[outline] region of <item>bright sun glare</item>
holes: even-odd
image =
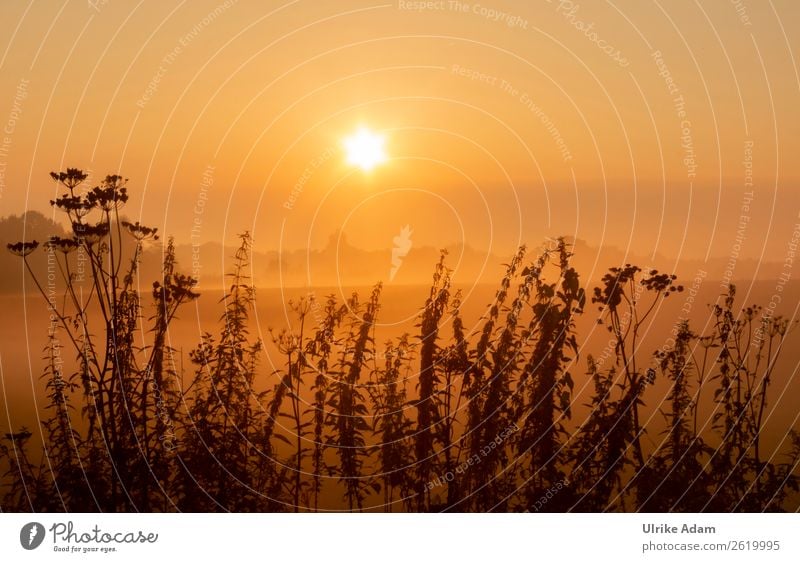
[[[365,128],[361,128],[354,134],[344,139],[344,143],[347,155],[347,163],[358,167],[365,171],[369,171],[379,164],[385,162],[387,158],[384,149],[385,138]]]

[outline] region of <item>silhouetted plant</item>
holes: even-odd
[[[156,508],[150,503],[153,496],[163,497],[164,474],[150,470],[163,456],[153,432],[160,430],[158,407],[149,392],[152,371],[161,369],[164,353],[163,335],[178,306],[198,296],[191,291],[193,280],[166,272],[174,263],[174,247],[167,247],[165,262],[165,281],[170,292],[170,303],[154,319],[154,341],[152,347],[137,346],[135,337],[141,328],[141,304],[136,289],[139,259],[144,244],[157,239],[156,229],[125,221],[120,216],[120,210],[128,200],[126,180],[118,175],[108,175],[95,187],[88,189],[83,186],[88,176],[79,169],[50,174],[63,191],[51,204],[64,214],[72,229],[72,238],[53,237],[44,244],[50,269],[46,288],[34,273],[29,261],[38,243],[31,240],[8,245],[9,250],[22,258],[34,284],[46,302],[51,316],[51,350],[61,350],[60,338],[64,337],[77,358],[77,370],[67,378],[50,362],[48,368],[48,384],[52,417],[45,421],[45,430],[51,435],[57,432],[63,442],[52,448],[57,460],[55,482],[60,477],[71,484],[62,508],[87,510],[94,508],[111,511]],[[77,420],[71,420],[68,395],[81,389],[82,414],[86,417],[85,436],[76,435]],[[79,278],[73,271],[78,254],[87,260],[90,270],[88,293],[78,290]],[[133,249],[123,241],[123,228],[132,234],[135,241]],[[77,466],[91,493],[75,482]],[[71,460],[66,457],[66,447],[70,447]],[[57,277],[61,283],[60,292],[54,281]]]
[[[379,299],[382,286],[378,284],[374,288],[367,303],[361,306],[355,293],[348,302],[349,313],[352,319],[340,361],[341,370],[334,374],[329,402],[331,410],[328,416],[328,422],[331,427],[331,436],[328,444],[335,450],[339,460],[337,471],[345,490],[344,497],[350,510],[363,509],[363,501],[370,488],[377,492],[380,485],[361,474],[365,458],[368,452],[364,433],[370,429],[366,421],[368,414],[365,398],[361,389],[366,385],[360,382],[368,357],[375,357],[372,329],[379,309]]]
[[[440,351],[437,341],[439,337],[439,324],[448,307],[450,295],[450,273],[445,265],[446,251],[442,251],[434,272],[432,285],[420,318],[420,368],[418,384],[418,398],[415,402],[417,413],[417,424],[414,435],[417,510],[424,511],[429,508],[431,499],[426,485],[438,465],[435,445],[441,413],[440,379],[439,374]]]
[[[28,457],[27,444],[33,433],[23,426],[17,433],[6,433],[0,443],[0,455],[8,460],[9,467],[3,476],[8,480],[7,490],[3,498],[3,511],[39,511],[39,500],[42,494],[42,481],[40,467],[34,467]]]
[[[326,441],[326,413],[332,365],[331,359],[336,347],[339,343],[336,337],[336,330],[340,325],[347,312],[346,306],[339,306],[335,295],[329,295],[326,300],[323,318],[316,331],[315,336],[306,344],[306,353],[309,357],[314,373],[314,380],[312,388],[314,395],[310,416],[313,429],[313,441],[312,468],[313,480],[312,484],[313,510],[318,511],[319,497],[322,491],[322,474],[329,472],[325,461]],[[312,308],[317,306],[317,302],[312,302]]]
[[[683,286],[673,284],[677,276],[651,270],[644,275],[640,275],[642,269],[627,263],[624,268],[612,267],[602,279],[602,287],[595,287],[592,302],[600,304],[601,319],[615,340],[616,364],[621,367],[630,396],[629,402],[634,434],[633,441],[633,451],[638,471],[645,465],[640,438],[643,431],[640,423],[639,412],[642,402],[638,396],[644,387],[645,383],[637,361],[636,351],[638,347],[639,332],[655,309],[661,298],[665,298],[674,292],[682,292]],[[642,311],[639,305],[643,292],[653,293],[650,302],[645,304]]]
[[[778,465],[761,459],[760,443],[771,378],[786,336],[791,326],[789,321],[779,316],[767,315],[757,306],[746,307],[737,314],[734,310],[736,287],[732,284],[722,303],[713,305],[712,312],[715,322],[711,337],[717,352],[715,373],[710,378],[719,382],[713,397],[718,407],[713,417],[714,426],[719,433],[720,443],[712,455],[714,489],[704,508],[718,510],[758,511],[775,508],[788,489],[796,486],[796,480],[792,474],[796,465]]]
[[[258,475],[255,469],[259,452],[260,416],[259,396],[254,390],[254,382],[261,345],[260,341],[250,342],[248,327],[249,310],[254,299],[254,288],[249,284],[246,269],[249,264],[251,241],[249,234],[244,233],[235,255],[230,287],[221,300],[226,309],[221,318],[222,328],[219,342],[209,334],[204,335],[203,341],[191,354],[191,358],[197,369],[191,388],[192,392],[187,398],[186,454],[182,456],[187,473],[185,477],[196,483],[210,500],[227,510],[249,511],[259,508],[257,493]],[[192,503],[188,490],[184,495],[190,502],[187,507],[198,509]]]
[[[663,444],[651,455],[637,479],[638,506],[641,510],[658,512],[679,509],[693,512],[702,510],[708,494],[709,480],[704,468],[708,448],[697,434],[693,422],[696,418],[698,404],[692,399],[690,381],[694,368],[692,344],[697,340],[697,336],[691,332],[687,321],[682,321],[676,328],[673,345],[669,349],[656,352],[660,370],[671,386],[666,400],[670,410],[663,412],[667,422]]]
[[[456,469],[465,440],[463,435],[459,438],[456,432],[462,403],[465,396],[465,379],[470,368],[469,353],[469,346],[463,320],[460,314],[463,293],[459,289],[455,294],[450,304],[452,323],[452,343],[440,353],[444,384],[441,393],[442,414],[438,433],[444,456],[443,474],[451,474]],[[447,486],[446,507],[460,509],[459,503],[463,497],[460,479],[453,479]]]
[[[572,255],[562,238],[550,252],[557,263],[559,275],[557,282],[549,284],[543,282],[538,264],[533,269],[532,279],[536,289],[536,300],[533,304],[533,319],[525,340],[535,338],[535,344],[522,373],[519,392],[527,396],[524,411],[519,413],[521,429],[517,445],[520,455],[529,457],[529,463],[523,472],[526,481],[527,505],[535,503],[542,490],[549,490],[565,478],[561,437],[569,437],[563,421],[571,417],[571,395],[574,384],[568,369],[577,358],[578,346],[574,330],[574,318],[582,313],[586,298],[577,273],[568,263]],[[564,495],[549,504],[548,509],[559,510],[565,499]]]
[[[627,463],[626,452],[633,437],[632,417],[629,413],[631,401],[636,397],[622,384],[615,384],[617,374],[614,366],[603,372],[591,355],[587,358],[588,373],[592,380],[593,386],[588,418],[580,425],[571,448],[572,466],[569,482],[574,499],[568,510],[595,512],[605,511],[611,504],[614,493],[622,487],[623,474]]]
[[[491,407],[487,408],[488,392],[489,386],[494,384],[496,395],[498,387],[504,386],[504,381],[494,381],[491,361],[496,328],[512,282],[523,259],[525,251],[524,247],[519,249],[508,265],[504,276],[501,280],[499,288],[484,320],[480,336],[474,349],[469,352],[470,365],[466,371],[463,382],[463,390],[468,402],[465,435],[461,443],[465,450],[467,459],[479,458],[481,450],[486,442],[484,437],[488,434],[493,440],[492,429],[487,430],[485,413],[494,411]],[[492,473],[481,463],[465,473],[462,488],[469,499],[469,505],[463,509],[480,509],[474,502],[480,503],[486,496],[478,496],[475,492],[484,488]],[[457,458],[461,460],[461,449]]]
[[[406,333],[395,345],[390,341],[385,344],[385,360],[383,368],[375,370],[375,378],[367,387],[371,400],[373,416],[373,431],[377,436],[378,472],[384,493],[383,502],[385,511],[394,511],[395,491],[399,489],[400,499],[414,496],[414,487],[410,475],[411,469],[409,465],[412,454],[410,439],[413,423],[406,415],[407,397],[404,380],[412,374],[410,362],[412,358],[412,346]]]

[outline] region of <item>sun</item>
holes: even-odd
[[[347,163],[358,167],[365,171],[370,171],[376,166],[386,161],[387,157],[384,149],[385,137],[362,127],[352,135],[343,140],[347,156]]]

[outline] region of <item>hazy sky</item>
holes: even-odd
[[[413,243],[438,245],[458,241],[506,254],[520,241],[537,242],[545,235],[570,234],[598,244],[695,257],[727,255],[735,243],[741,214],[747,215],[742,254],[782,260],[795,223],[799,223],[800,87],[796,60],[800,54],[800,4],[795,1],[583,1],[382,2],[378,0],[296,1],[3,2],[0,8],[0,215],[48,209],[53,190],[47,172],[71,166],[92,170],[93,178],[117,171],[130,178],[129,216],[156,226],[182,242],[232,240],[236,232],[250,228],[260,248],[320,246],[340,227],[353,244],[368,248],[387,248],[403,226],[411,226]],[[362,125],[385,134],[389,161],[368,174],[346,164],[340,141]],[[752,189],[752,203],[741,205]]]

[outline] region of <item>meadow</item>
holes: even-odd
[[[129,198],[124,178],[110,175],[97,187],[86,189],[84,172],[71,169],[51,175],[62,191],[52,204],[71,224],[72,235],[40,241],[8,241],[8,250],[22,259],[41,306],[25,311],[43,333],[43,353],[30,361],[41,367],[40,400],[7,420],[31,417],[42,423],[9,428],[0,450],[3,511],[407,511],[412,512],[797,511],[800,438],[796,432],[794,324],[770,305],[774,281],[746,298],[763,297],[765,307],[744,303],[732,284],[721,294],[696,280],[630,264],[613,264],[601,278],[585,287],[568,242],[558,238],[535,250],[519,247],[495,286],[475,289],[454,283],[446,251],[431,265],[430,286],[399,289],[379,284],[347,294],[327,289],[257,291],[248,275],[253,241],[243,232],[221,297],[201,291],[176,258],[173,240],[160,241],[157,230],[124,220],[119,211]],[[140,279],[139,264],[144,246],[164,243],[162,272],[156,279]],[[785,283],[780,290],[786,302],[796,302],[797,285]],[[37,260],[49,263],[53,281],[30,265]]]

